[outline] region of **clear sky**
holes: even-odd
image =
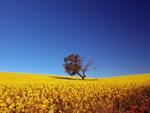
[[[146,0],[80,0],[0,0],[0,71],[7,71],[36,73],[65,74],[62,66],[63,62],[63,58],[71,53],[77,53],[87,59],[92,58],[95,62],[95,66],[97,66],[98,70],[92,70],[88,72],[89,76],[97,77],[119,75],[125,74],[144,73],[150,72],[150,2]]]

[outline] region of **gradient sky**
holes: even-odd
[[[103,0],[0,0],[0,71],[21,72],[38,73],[65,74],[62,66],[63,62],[63,58],[71,53],[78,53],[86,59],[92,58],[95,62],[95,66],[99,69],[89,71],[88,76],[98,77],[118,75],[140,73],[146,73],[150,72],[150,2],[147,0]]]

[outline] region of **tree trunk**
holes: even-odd
[[[86,76],[84,76],[79,73],[77,73],[82,79],[83,81],[85,77]]]
[[[84,80],[84,77],[82,77],[82,80]]]

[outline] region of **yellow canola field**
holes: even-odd
[[[0,113],[126,113],[130,113],[130,111],[135,110],[139,111],[139,113],[144,109],[144,110],[149,112],[149,106],[150,99],[149,95],[150,81],[150,74],[142,74],[123,76],[119,76],[107,78],[88,78],[84,80],[80,80],[80,78],[76,77],[70,77],[53,75],[39,74],[12,73],[1,72],[0,75]],[[141,106],[145,106],[142,109]]]

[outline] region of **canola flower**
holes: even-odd
[[[149,107],[150,99],[150,74],[132,75],[133,76],[116,77],[106,78],[92,79],[80,80],[79,78],[69,77],[63,77],[50,75],[46,75],[15,73],[0,73],[0,113],[58,113],[129,113],[133,111],[135,113],[141,113],[145,111],[150,111]]]

